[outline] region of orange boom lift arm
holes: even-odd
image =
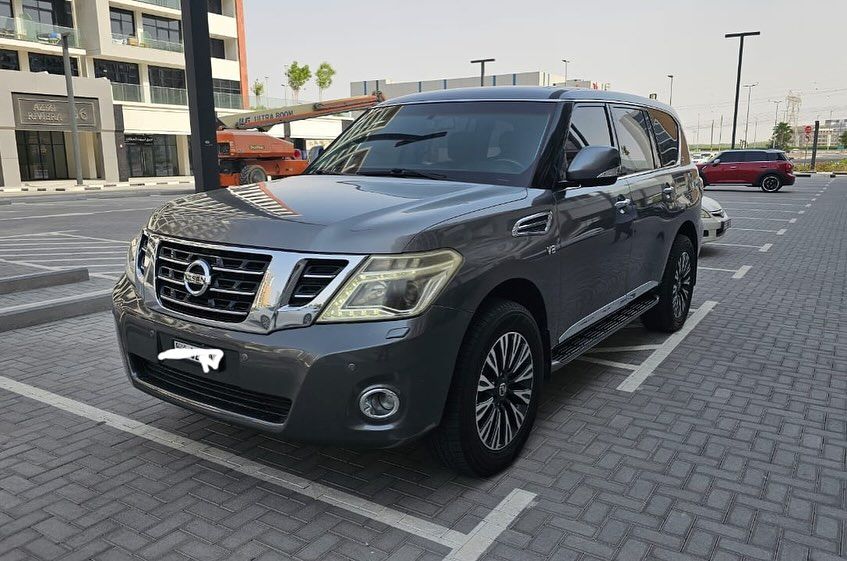
[[[267,109],[218,117],[218,128],[217,137],[221,186],[229,186],[254,183],[273,177],[282,177],[301,174],[308,164],[301,151],[295,148],[292,142],[269,135],[265,131],[275,125],[351,111],[367,109],[383,101],[384,97],[379,91],[374,94],[272,109]]]

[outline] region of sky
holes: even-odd
[[[324,60],[337,70],[333,85],[323,94],[325,99],[350,96],[350,81],[385,79],[398,82],[477,75],[479,66],[468,63],[473,58],[497,58],[486,69],[500,74],[540,70],[563,75],[563,58],[569,59],[568,77],[610,83],[613,90],[646,96],[654,92],[667,103],[670,83],[667,74],[674,74],[673,101],[690,143],[709,143],[714,120],[714,141],[729,142],[737,67],[738,39],[724,39],[724,33],[759,30],[763,34],[745,40],[742,84],[758,83],[751,91],[749,140],[769,138],[777,105],[770,100],[781,100],[780,113],[784,111],[789,90],[801,95],[801,124],[831,118],[847,118],[847,45],[844,41],[847,0],[700,0],[508,1],[452,0],[347,2],[332,0],[304,4],[273,0],[244,0],[249,81],[267,79],[270,97],[283,98],[284,68],[293,61],[308,63],[313,70]],[[739,113],[739,135],[743,135],[746,113],[746,91],[743,87]],[[317,87],[311,82],[300,94],[301,99],[318,99]],[[724,120],[723,132],[718,131],[721,115]]]

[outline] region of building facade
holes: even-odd
[[[414,81],[410,82],[394,82],[386,79],[357,81],[350,84],[350,95],[366,95],[378,90],[382,92],[387,98],[391,98],[415,93],[438,90],[480,86],[480,75],[469,77]],[[489,75],[484,77],[483,82],[484,86],[555,86],[609,90],[609,84],[594,82],[589,80],[573,79],[565,80],[565,76],[539,71],[516,73]]]
[[[136,177],[190,175],[189,125],[180,0],[0,0],[0,185],[15,185],[31,181],[74,178],[75,173],[61,48],[46,37],[52,32],[68,33],[80,137],[83,178],[113,181]],[[242,0],[208,0],[215,106],[220,113],[249,107]]]

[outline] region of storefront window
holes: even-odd
[[[9,50],[0,50],[0,69],[7,70],[20,70],[19,59],[18,52]]]
[[[125,139],[125,144],[127,148],[131,177],[174,176],[178,174],[178,156],[175,135],[140,135],[126,134]]]
[[[69,179],[69,174],[65,147],[64,134],[58,131],[15,131],[21,177],[25,181],[40,180]]]
[[[51,74],[64,75],[64,63],[63,56],[40,54],[30,52],[28,54],[30,69],[31,72],[47,72]],[[78,61],[75,57],[70,59],[72,76],[79,76]]]

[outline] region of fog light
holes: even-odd
[[[389,389],[382,387],[373,387],[364,391],[359,398],[359,404],[361,412],[368,418],[381,420],[386,419],[392,416],[398,411],[400,403],[399,398],[395,392]]]

